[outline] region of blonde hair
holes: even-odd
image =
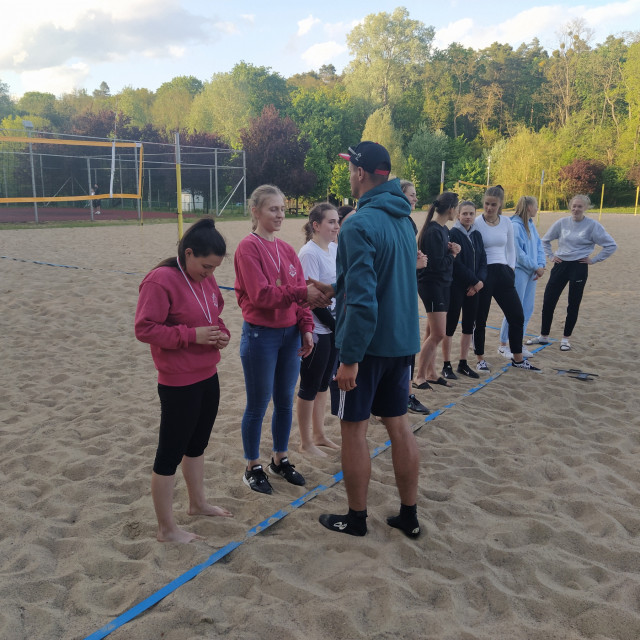
[[[528,213],[529,206],[537,206],[537,199],[533,196],[522,196],[518,201],[515,210],[514,216],[518,216],[522,221],[525,227],[526,233],[530,238],[530,219]]]
[[[415,187],[414,183],[408,180],[401,180],[400,183],[400,187],[404,194],[408,188],[411,187]]]
[[[263,204],[266,198],[273,196],[280,196],[285,202],[285,197],[282,191],[275,185],[266,184],[258,187],[252,192],[249,198],[248,204],[251,211],[252,221],[252,230],[257,229],[257,220],[254,213],[254,208],[259,209]]]
[[[569,209],[571,206],[572,202],[576,199],[580,199],[584,202],[585,206],[585,210],[590,208],[592,203],[590,199],[587,195],[583,194],[577,194],[572,197],[572,198],[569,203]]]

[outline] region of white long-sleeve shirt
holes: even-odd
[[[514,269],[516,262],[516,257],[513,226],[509,218],[503,216],[499,216],[499,223],[494,226],[488,225],[485,221],[483,216],[478,216],[475,221],[475,228],[481,233],[487,258],[487,264],[505,264]]]
[[[576,261],[590,256],[596,245],[602,246],[601,251],[592,258],[592,263],[603,261],[616,251],[618,245],[599,222],[585,216],[581,221],[577,222],[569,216],[556,221],[549,229],[542,239],[543,248],[548,259],[553,260],[554,256],[564,261]],[[558,248],[554,255],[551,246],[551,241],[558,239]]]

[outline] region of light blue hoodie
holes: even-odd
[[[544,268],[546,263],[545,253],[539,235],[535,226],[530,220],[529,225],[530,235],[528,235],[523,221],[519,216],[515,215],[510,218],[514,229],[514,240],[516,255],[516,269],[519,269],[531,276],[539,268]]]

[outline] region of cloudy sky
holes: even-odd
[[[312,3],[284,0],[215,1],[209,0],[34,0],[24,5],[14,1],[3,6],[3,33],[0,43],[0,81],[9,85],[10,93],[17,98],[27,91],[46,91],[58,95],[81,87],[91,92],[105,80],[114,94],[127,85],[155,90],[159,85],[178,75],[192,75],[206,81],[216,72],[227,72],[240,60],[268,67],[286,77],[331,63],[340,71],[349,61],[345,35],[369,13],[392,12],[396,3],[374,0],[364,3],[327,0]],[[603,41],[610,34],[621,34],[629,29],[640,30],[640,0],[604,0],[562,1],[548,4],[513,0],[404,0],[397,3],[408,8],[411,17],[436,28],[436,46],[443,48],[453,41],[478,49],[496,41],[516,46],[537,37],[548,50],[554,49],[562,25],[581,17],[594,32],[593,44]]]

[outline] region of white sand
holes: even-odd
[[[474,395],[463,397],[472,380],[418,395],[433,410],[456,403],[417,432],[422,461],[418,508],[424,535],[414,542],[384,523],[398,506],[389,451],[374,459],[369,499],[369,533],[364,539],[328,533],[317,523],[319,513],[345,509],[344,485],[338,484],[244,544],[133,621],[114,631],[108,638],[183,640],[211,638],[298,640],[353,639],[515,640],[636,639],[640,636],[640,418],[636,385],[640,300],[635,279],[639,267],[640,217],[604,215],[602,222],[621,246],[611,259],[592,268],[570,353],[551,345],[535,356],[543,374],[509,370]],[[175,505],[179,523],[207,539],[187,545],[157,543],[149,483],[159,420],[156,376],[147,346],[134,340],[133,323],[138,285],[145,272],[175,251],[176,226],[148,225],[143,228],[129,227],[0,231],[0,255],[84,267],[79,270],[1,259],[1,368],[0,639],[84,638],[161,588],[304,493],[301,489],[276,480],[273,497],[251,493],[241,481],[243,465],[240,426],[245,391],[238,352],[241,317],[232,291],[226,291],[223,317],[233,333],[220,365],[222,402],[206,458],[206,477],[212,500],[234,511],[235,519],[187,517],[184,481],[178,480]],[[307,490],[327,482],[340,468],[339,454],[309,460],[296,453],[299,439],[294,419],[290,457],[308,480]],[[233,249],[249,229],[248,221],[219,224],[229,244],[229,256],[215,274],[220,285],[233,286]],[[281,237],[299,248],[303,242],[300,219],[286,221]],[[553,367],[578,368],[600,374],[592,383],[557,375]],[[497,332],[487,331],[487,358],[497,370],[506,363],[496,354]],[[539,287],[530,332],[538,332],[544,277]],[[371,448],[387,440],[383,427],[371,421]],[[558,306],[552,337],[560,337],[567,293]],[[333,416],[327,420],[327,434],[339,439],[339,425]],[[263,430],[263,455],[266,461],[269,445],[269,414]],[[541,232],[560,216],[543,213]],[[488,324],[500,326],[495,304]]]

